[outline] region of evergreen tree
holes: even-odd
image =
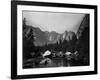
[[[34,37],[32,27],[31,27],[27,25],[26,24],[26,18],[24,18],[23,21],[23,58],[30,58],[31,57],[30,53],[34,50],[34,43],[33,45]],[[29,31],[28,33],[26,32]],[[27,34],[26,35],[26,33],[27,33]]]

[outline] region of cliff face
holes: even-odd
[[[80,25],[76,35],[77,35],[77,37],[78,39],[81,35],[82,37],[82,32],[86,29],[84,28],[89,28],[89,14],[86,14],[83,20]]]
[[[60,34],[54,31],[50,32],[46,31],[43,32],[41,29],[30,26],[27,26],[25,30],[24,31],[24,36],[28,39],[29,38],[32,36],[29,37],[29,35],[32,35],[34,36],[34,40],[33,43],[37,46],[41,46],[47,44],[51,44],[59,42],[58,43],[61,41],[63,42],[64,40],[69,41],[71,41],[73,38],[73,36],[76,36],[74,32],[70,31],[69,32],[67,31],[63,32],[65,33]]]
[[[77,41],[77,47],[76,45],[78,52],[79,50],[79,55],[80,53],[79,58],[84,60],[88,65],[89,63],[89,47],[90,49],[89,44],[89,26],[90,28],[89,21],[89,15],[87,14],[84,18],[81,24],[77,33],[78,40]]]

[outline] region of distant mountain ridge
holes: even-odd
[[[57,43],[58,41],[58,44],[61,39],[61,41],[65,40],[69,41],[73,39],[72,38],[75,34],[75,33],[71,31],[67,32],[69,31],[65,31],[65,32],[61,34],[54,31],[50,32],[46,31],[43,31],[39,28],[31,27],[33,31],[33,34],[35,38],[34,44],[37,46],[41,46],[46,44],[50,44]]]

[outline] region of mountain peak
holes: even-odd
[[[34,37],[35,39],[34,44],[37,46],[41,46],[47,44],[51,44],[59,42],[58,43],[60,42],[58,41],[62,41],[63,42],[65,40],[69,41],[70,39],[71,41],[74,34],[75,33],[71,31],[67,31],[67,30],[63,33],[61,34],[54,31],[49,32],[47,31],[42,31],[40,28],[36,27],[29,27],[32,28]]]

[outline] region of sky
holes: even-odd
[[[38,27],[43,31],[47,31],[51,32],[52,31],[56,31],[58,33],[62,33],[67,30],[68,31],[72,31],[76,33],[79,27],[79,26],[83,19],[85,15],[86,14],[83,14],[79,13],[81,14],[77,13],[69,13],[65,12],[67,13],[63,12],[65,13],[61,12],[63,13],[59,12],[42,12],[36,11],[38,12],[34,11],[23,11],[23,18],[26,18],[26,24],[29,25],[33,26],[34,27]]]

